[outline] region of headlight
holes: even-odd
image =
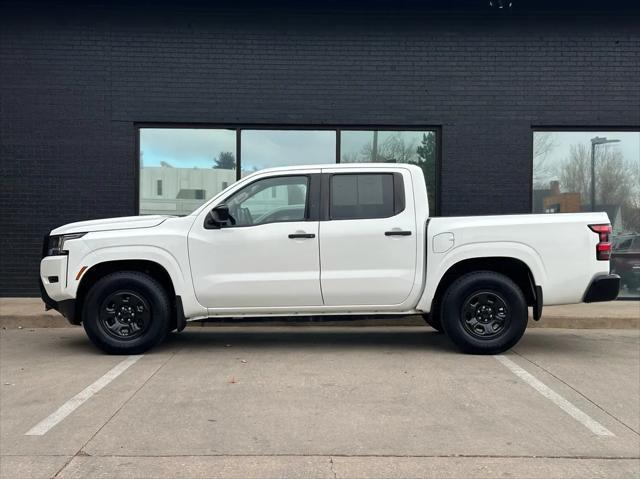
[[[55,235],[49,236],[47,249],[46,252],[46,256],[66,255],[69,252],[64,249],[65,242],[71,240],[81,238],[87,233],[85,232],[81,233],[77,233],[60,235]]]

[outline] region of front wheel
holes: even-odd
[[[171,317],[171,306],[167,293],[159,283],[148,275],[133,271],[124,271],[110,274],[97,281],[88,292],[83,307],[83,326],[88,336],[95,345],[109,354],[140,354],[160,343],[166,336],[169,330]]]
[[[440,316],[437,312],[433,311],[430,313],[422,315],[424,321],[439,333],[443,333],[443,329]]]
[[[519,341],[527,327],[528,317],[527,303],[521,290],[508,276],[490,271],[480,271],[467,274],[456,280],[447,290],[443,298],[441,314],[442,325],[446,334],[463,352],[475,354],[498,354],[509,349]]]

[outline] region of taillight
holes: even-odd
[[[596,225],[588,225],[591,230],[599,235],[599,242],[596,246],[596,256],[597,260],[607,261],[610,259],[612,246],[610,240],[610,236],[612,232],[612,228],[610,224],[600,224]]]

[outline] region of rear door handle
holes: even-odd
[[[293,239],[300,239],[315,238],[315,234],[309,233],[294,233],[288,235],[288,238]]]
[[[409,236],[413,233],[411,231],[393,230],[391,231],[387,231],[385,232],[385,236]]]

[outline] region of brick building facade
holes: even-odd
[[[57,2],[2,2],[0,17],[1,158],[1,263],[0,296],[35,296],[42,236],[57,225],[84,219],[136,214],[138,210],[138,125],[194,125],[306,127],[429,128],[438,132],[438,212],[447,215],[531,212],[532,205],[532,133],[536,128],[637,129],[640,125],[640,17],[633,4],[609,2],[606,7],[593,2],[514,2],[512,7],[496,8],[496,1],[461,2],[453,11],[447,2],[250,2],[94,2],[62,6]]]

